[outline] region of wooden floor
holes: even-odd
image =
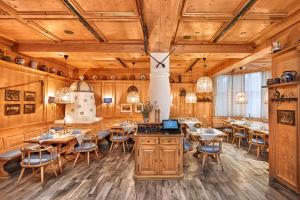
[[[186,200],[199,199],[207,199],[211,200],[218,199],[254,199],[261,200],[265,199],[280,200],[286,199],[283,195],[268,185],[268,164],[264,161],[258,161],[253,154],[247,154],[245,149],[238,149],[234,146],[230,144],[224,144],[224,151],[221,156],[224,166],[224,172],[221,171],[220,167],[213,162],[209,161],[205,173],[201,174],[199,161],[193,157],[192,152],[185,155],[185,161],[190,165],[184,169],[185,174],[183,180],[177,181],[144,181],[136,182],[133,180],[134,162],[134,158],[132,154],[128,153],[124,156],[120,148],[109,154],[102,149],[102,158],[96,161],[93,160],[89,168],[87,167],[84,155],[81,160],[75,168],[71,168],[71,161],[65,166],[63,174],[55,178],[50,169],[46,171],[46,183],[43,189],[39,181],[39,176],[34,177],[29,170],[25,175],[19,185],[15,184],[19,172],[15,173],[11,179],[0,181],[0,199],[6,200],[23,199],[33,200],[34,199],[46,200],[59,199],[106,199],[112,200],[125,199],[160,200],[179,199]]]

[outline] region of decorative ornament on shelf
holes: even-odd
[[[281,50],[281,45],[279,41],[276,41],[272,42],[272,53],[273,53],[277,52]]]
[[[239,104],[247,104],[248,103],[248,99],[247,96],[245,92],[239,92],[238,94],[237,92],[236,99],[236,103]]]
[[[15,59],[16,64],[23,65],[25,64],[25,59],[19,56],[18,55]]]
[[[140,98],[139,93],[137,87],[134,86],[134,80],[133,81],[132,85],[133,83],[133,85],[128,88],[127,93],[128,91],[127,96],[127,103],[134,104],[138,104],[140,102]],[[134,73],[134,68],[135,62],[131,63],[133,64],[133,71]]]
[[[65,87],[58,89],[55,93],[55,102],[58,104],[67,104],[74,103],[75,101],[74,95],[73,92],[70,87],[67,87],[67,83],[66,80],[65,81]],[[68,55],[64,55],[65,61],[65,79],[66,79],[66,71]]]
[[[212,92],[212,79],[210,77],[206,76],[205,69],[206,65],[207,66],[205,62],[206,62],[206,58],[203,58],[204,75],[205,76],[200,77],[197,81],[197,91],[200,92]]]

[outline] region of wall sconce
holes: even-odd
[[[110,97],[104,97],[103,99],[103,103],[107,104],[111,104],[112,102],[112,98]]]

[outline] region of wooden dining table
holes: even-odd
[[[61,155],[64,154],[64,155],[72,153],[74,147],[78,141],[77,137],[82,137],[82,139],[87,134],[91,132],[91,129],[77,129],[75,130],[80,130],[80,134],[72,134],[72,131],[76,129],[71,129],[69,133],[64,133],[64,130],[58,131],[55,133],[53,138],[49,139],[41,139],[40,136],[24,140],[24,142],[29,143],[37,143],[41,145],[48,145],[55,146],[57,149],[58,161],[60,173],[62,173],[62,166]]]
[[[230,124],[233,125],[234,125],[254,131],[264,134],[268,136],[269,135],[269,131],[268,124],[263,122],[253,121],[237,120],[225,120],[225,122]]]

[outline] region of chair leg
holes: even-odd
[[[250,152],[251,146],[252,144],[250,142],[248,149],[248,154]]]
[[[123,148],[124,156],[126,152],[125,147],[125,142],[123,142],[122,144],[123,146]]]
[[[41,166],[40,170],[41,172],[41,182],[43,186],[44,183],[44,166]]]
[[[95,153],[97,160],[99,158],[98,153],[98,149],[95,149]]]
[[[221,155],[217,154],[217,158],[218,162],[221,166],[222,171],[224,171],[223,167],[220,156]]]
[[[72,167],[74,168],[77,161],[80,155],[80,153],[78,153],[77,152],[76,157],[75,159]]]
[[[205,153],[202,158],[202,172],[204,172],[204,167],[207,155]]]
[[[127,141],[125,141],[126,146],[128,151],[129,151],[129,149]]]
[[[87,163],[89,167],[90,161],[90,152],[87,152]]]
[[[232,144],[234,144],[236,137],[234,135],[232,142]]]
[[[134,153],[135,149],[135,144],[133,144],[132,153]]]
[[[260,148],[261,147],[257,146],[257,160],[259,158],[260,152]]]
[[[51,168],[55,176],[57,177],[57,173],[53,164],[52,162],[51,164]]]
[[[110,148],[109,152],[111,152],[112,149],[114,145],[114,142],[112,142]]]
[[[18,185],[24,173],[25,169],[25,168],[22,167],[21,172],[18,179],[17,183]]]
[[[238,138],[239,142],[238,140],[238,148],[240,148],[241,138]]]

